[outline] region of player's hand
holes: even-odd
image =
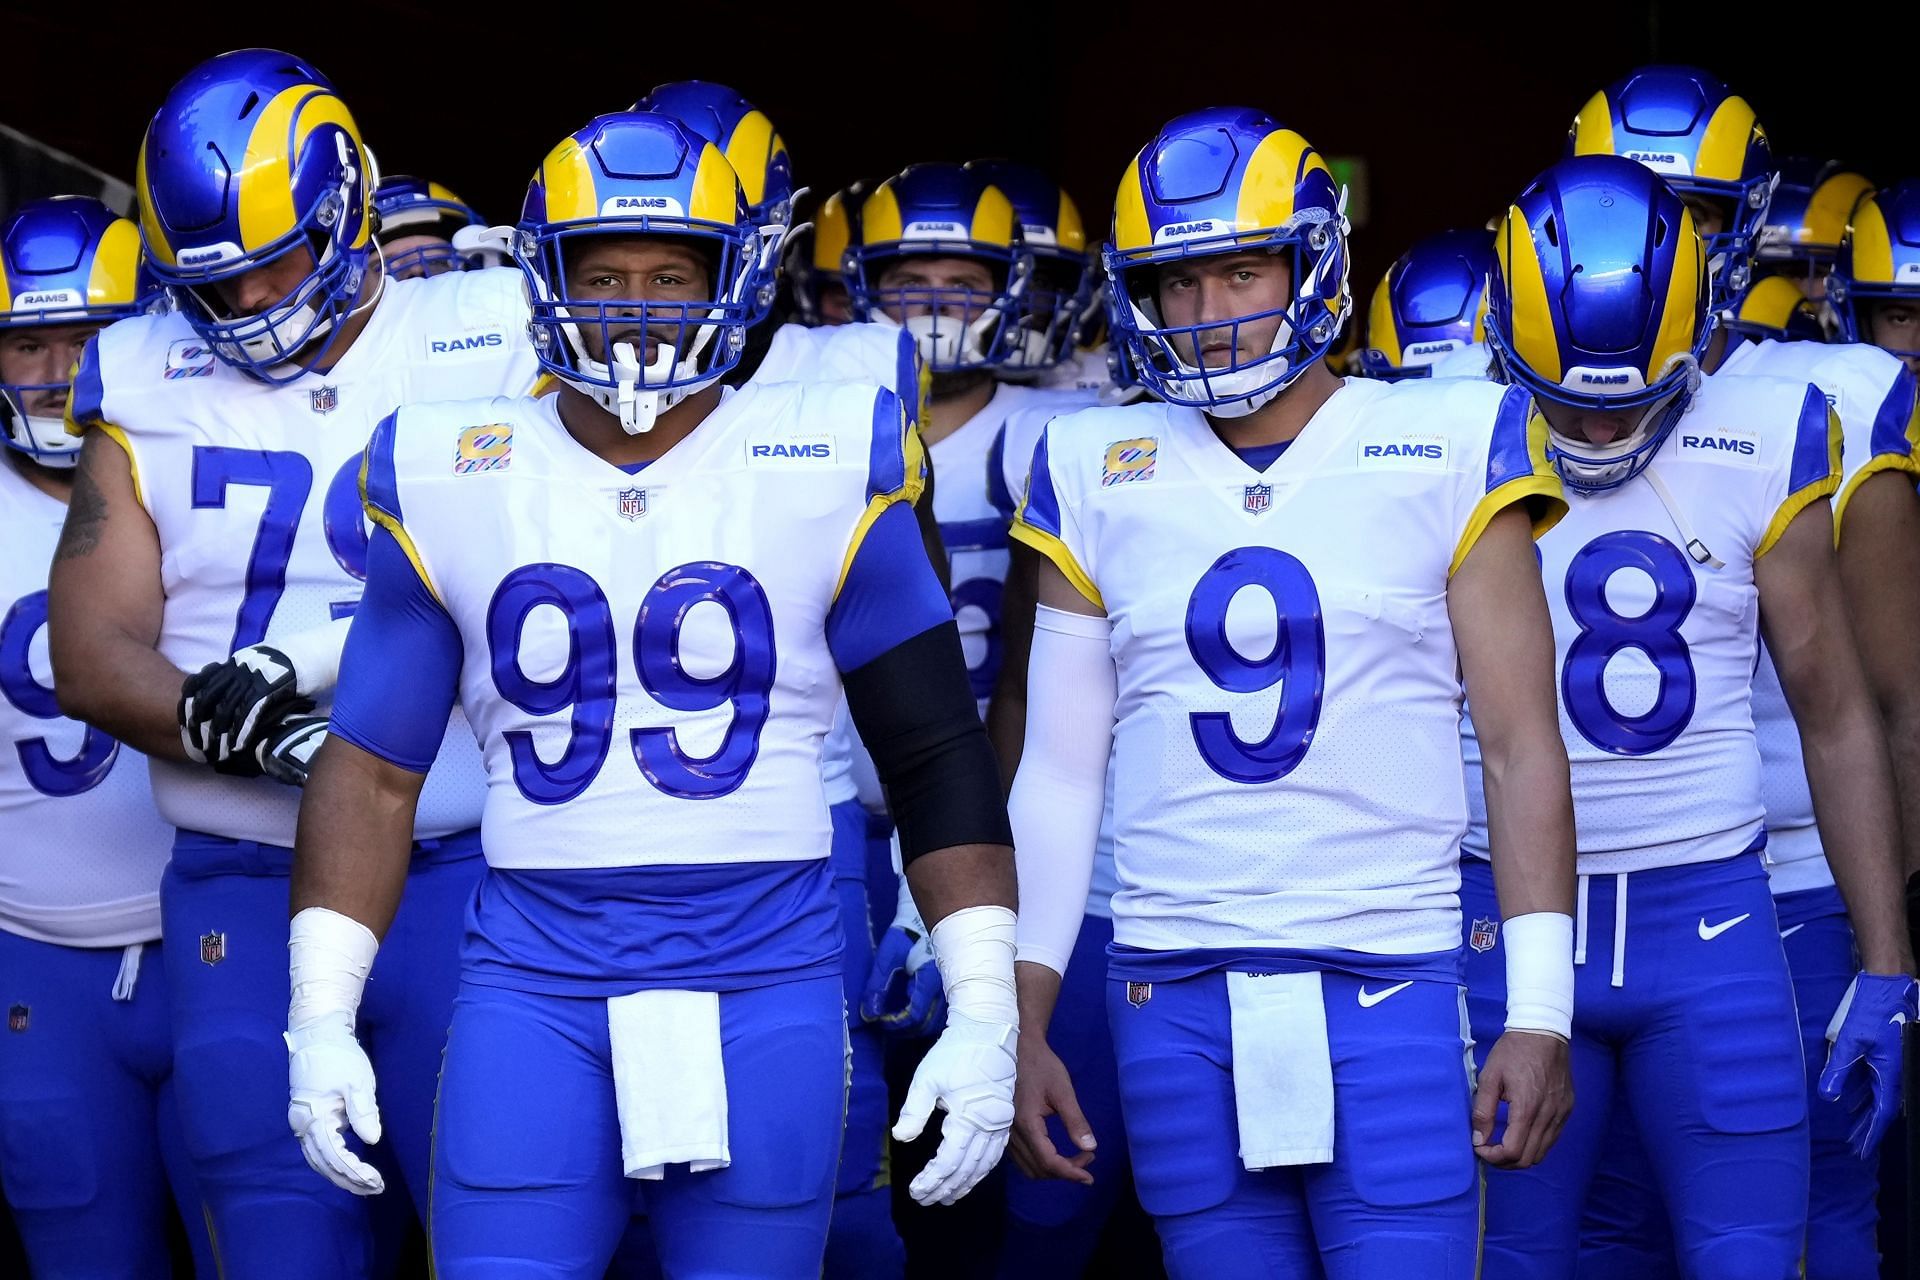
[[[350,1028],[335,1022],[321,1022],[284,1033],[290,1052],[290,1103],[287,1120],[298,1138],[308,1165],[335,1185],[358,1196],[374,1195],[385,1190],[382,1174],[350,1151],[344,1136],[347,1125],[366,1144],[378,1143],[382,1134],[371,1064]]]
[[[1014,1100],[1015,1119],[1010,1141],[1011,1154],[1020,1170],[1035,1179],[1059,1179],[1091,1185],[1095,1178],[1086,1169],[1095,1157],[1095,1137],[1079,1106],[1068,1070],[1040,1033],[1021,1033],[1018,1043],[1018,1067]],[[1081,1150],[1070,1159],[1059,1154],[1047,1126],[1047,1118],[1056,1114]]]
[[[1017,1028],[1013,1024],[980,1022],[959,1013],[949,1013],[948,1024],[916,1070],[892,1135],[899,1142],[911,1142],[921,1134],[936,1108],[947,1112],[938,1151],[908,1187],[918,1204],[954,1204],[992,1170],[1005,1151],[1014,1114]]]
[[[896,917],[877,945],[859,1010],[864,1022],[878,1026],[885,1034],[902,1039],[924,1039],[937,1033],[945,1019],[946,1007],[943,982],[933,955],[930,938],[903,878]]]
[[[191,761],[212,765],[216,770],[255,776],[259,771],[255,750],[268,728],[287,716],[312,710],[314,703],[297,691],[298,672],[282,650],[260,643],[240,649],[225,661],[208,665],[184,681],[178,711],[183,746]]]
[[[262,774],[290,786],[303,787],[308,779],[313,758],[328,736],[328,717],[316,715],[294,715],[282,720],[261,738],[254,752]]]
[[[1472,1141],[1477,1156],[1497,1168],[1528,1168],[1542,1160],[1558,1137],[1573,1107],[1573,1091],[1568,1043],[1544,1032],[1514,1031],[1504,1033],[1494,1045],[1480,1073],[1471,1115]],[[1508,1109],[1505,1129],[1494,1142],[1496,1116],[1503,1101]]]
[[[1857,974],[1826,1032],[1831,1050],[1818,1084],[1819,1095],[1830,1102],[1840,1102],[1845,1092],[1854,1123],[1849,1139],[1850,1148],[1863,1159],[1870,1158],[1900,1108],[1903,1038],[1907,1025],[1920,1018],[1915,980],[1905,975]],[[1866,1084],[1866,1088],[1848,1089],[1849,1080]]]

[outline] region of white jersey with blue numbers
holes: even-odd
[[[1056,414],[1088,405],[1090,396],[1003,382],[985,406],[956,429],[927,446],[936,479],[933,496],[934,512],[950,564],[951,596],[973,691],[983,716],[998,676],[1001,658],[1000,613],[1008,560],[1008,516],[995,500],[1000,452],[995,448],[1005,424],[1015,413],[1044,406]]]
[[[1559,488],[1524,392],[1464,380],[1391,384],[1348,378],[1280,457],[1262,472],[1240,460],[1197,410],[1156,404],[1091,409],[1054,419],[1041,439],[1015,536],[1046,556],[1111,619],[1118,688],[1113,764],[1118,895],[1113,899],[1116,943],[1150,951],[1265,949],[1384,956],[1451,955],[1459,948],[1458,852],[1467,817],[1458,739],[1461,686],[1447,603],[1447,582],[1499,509],[1528,500],[1543,521],[1559,511]]]
[[[754,383],[850,381],[883,387],[901,397],[910,419],[917,423],[922,386],[921,367],[913,338],[901,327],[871,323],[810,327],[791,322],[776,329],[762,361],[749,380]],[[828,736],[822,757],[823,782],[830,805],[857,799],[852,763],[856,747],[850,717],[842,710]]]
[[[144,760],[96,728],[64,718],[56,706],[46,630],[48,572],[67,507],[29,483],[7,457],[0,459],[0,590],[0,928],[39,941],[85,947],[127,946],[160,937],[159,883],[169,855],[172,832],[155,814]]]
[[[523,287],[519,272],[505,268],[388,282],[364,330],[332,369],[271,387],[221,364],[178,314],[142,317],[112,325],[89,348],[74,381],[73,422],[107,431],[130,455],[138,497],[158,531],[165,603],[157,650],[178,668],[191,673],[248,645],[303,632],[352,613],[362,591],[367,543],[358,490],[359,460],[376,423],[401,403],[482,394],[517,394],[529,389],[538,371],[527,338]],[[300,792],[268,779],[227,777],[200,766],[153,760],[151,786],[162,817],[177,827],[286,847],[293,843]],[[480,765],[465,725],[452,724],[446,738],[448,755],[421,799],[417,832],[424,839],[475,826],[481,794]]]
[[[492,867],[531,870],[786,862],[826,857],[831,836],[820,772],[820,749],[841,699],[841,681],[826,640],[825,621],[861,539],[888,504],[914,496],[906,462],[908,425],[897,397],[868,385],[754,382],[730,393],[690,435],[636,474],[607,463],[576,442],[559,420],[554,396],[406,406],[368,449],[367,503],[394,532],[462,637],[459,700],[480,743],[488,774],[482,844]]]
[[[1755,562],[1778,540],[1796,514],[1838,487],[1839,431],[1820,392],[1801,380],[1708,377],[1645,473],[1612,490],[1571,498],[1568,516],[1538,543],[1555,634],[1561,725],[1570,763],[1580,873],[1615,874],[1722,859],[1761,845],[1764,815],[1751,698],[1759,635]],[[1478,754],[1470,720],[1463,727],[1475,818],[1465,848],[1476,857],[1489,856]]]
[[[1897,359],[1872,345],[1768,341],[1736,344],[1716,373],[1717,377],[1763,375],[1816,385],[1839,417],[1843,436],[1840,492],[1833,498],[1836,527],[1844,532],[1846,506],[1863,479],[1886,469],[1920,475],[1920,420],[1916,419],[1914,379]],[[1834,883],[1816,825],[1800,737],[1773,664],[1764,654],[1754,674],[1753,713],[1762,769],[1762,790],[1768,835],[1767,862],[1774,892],[1784,893],[1824,887]]]

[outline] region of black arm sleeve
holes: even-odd
[[[995,759],[967,677],[957,626],[950,620],[902,642],[843,677],[852,720],[874,762],[900,835],[903,863],[939,849],[968,844],[1012,845],[1011,834]]]

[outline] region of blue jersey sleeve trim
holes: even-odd
[[[920,402],[920,370],[915,339],[903,329],[897,334],[895,382],[891,389],[899,397],[909,423],[918,425],[923,406]]]
[[[871,428],[871,444],[868,483],[868,498],[886,497],[902,493],[908,485],[906,440],[907,424],[903,400],[893,392],[882,389],[875,398]]]
[[[1816,386],[1808,384],[1799,415],[1789,477],[1789,494],[1794,493],[1837,474],[1832,410],[1823,392]]]
[[[1874,455],[1893,455],[1904,458],[1911,457],[1920,451],[1920,415],[1916,414],[1916,378],[1903,367],[1878,409],[1870,436],[1870,452]]]
[[[1523,387],[1510,387],[1501,400],[1490,442],[1484,492],[1489,493],[1514,480],[1540,473],[1545,458],[1535,456],[1535,441],[1529,429],[1533,408],[1531,396]]]
[[[397,410],[385,417],[376,425],[365,452],[362,479],[362,494],[365,504],[397,522],[404,520],[399,497],[394,458]]]
[[[1007,429],[1004,423],[997,432],[989,449],[987,464],[987,491],[990,503],[1010,520],[1016,511],[1016,501],[1007,484],[1005,470],[1005,456]]]
[[[1062,535],[1058,500],[1050,474],[1049,447],[1051,429],[1050,425],[1042,429],[1037,441],[1029,472],[1026,494],[1019,513],[1020,521],[1057,539]]]
[[[464,647],[454,621],[426,587],[398,540],[385,526],[375,528],[369,543],[366,585],[349,634],[330,718],[330,730],[362,749],[406,770],[427,773],[439,750],[455,700]]]
[[[86,342],[73,372],[67,423],[70,434],[82,434],[87,427],[103,423],[104,386],[100,371],[98,350],[99,338],[97,333]]]
[[[953,618],[951,604],[931,566],[911,507],[894,503],[878,516],[860,545],[826,621],[826,638],[839,671],[854,671],[895,646]]]

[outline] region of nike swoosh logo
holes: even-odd
[[[1745,913],[1716,925],[1709,926],[1703,917],[1699,918],[1698,929],[1699,937],[1703,940],[1711,941],[1733,927],[1749,919],[1752,913]]]
[[[1377,992],[1369,992],[1364,985],[1359,989],[1358,1002],[1362,1008],[1370,1008],[1413,985],[1411,981],[1405,981]]]
[[[1783,940],[1807,926],[1803,923],[1782,930],[1780,935]]]

